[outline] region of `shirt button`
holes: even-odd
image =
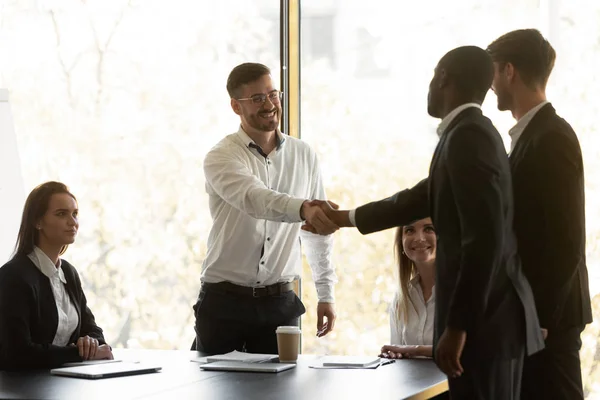
[[[261,265],[264,265],[266,263],[263,261],[262,260]]]
[[[271,162],[269,161],[267,161],[267,164],[271,164]]]
[[[269,238],[268,236],[267,241],[270,241],[270,237]]]

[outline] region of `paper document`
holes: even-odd
[[[190,361],[201,363],[201,364],[206,363],[221,361],[238,361],[250,363],[259,363],[272,361],[277,359],[279,355],[273,354],[261,354],[241,352],[235,350],[225,354],[196,358]]]
[[[379,357],[362,356],[324,356],[311,365],[310,366],[311,368],[326,369],[374,369],[380,366],[381,360]]]

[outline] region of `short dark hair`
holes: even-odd
[[[524,83],[528,86],[532,88],[538,85],[545,87],[554,66],[556,57],[555,51],[548,41],[542,35],[537,29],[522,29],[509,32],[496,39],[486,49],[491,56],[493,61],[501,64],[511,63],[519,73]]]
[[[53,181],[49,181],[42,184],[33,189],[27,198],[24,207],[19,231],[15,248],[14,257],[18,256],[27,255],[33,251],[35,246],[39,244],[39,231],[35,228],[40,219],[44,216],[48,209],[51,197],[55,194],[66,194],[72,197],[76,201],[75,196],[71,193],[66,185],[62,183]],[[67,248],[66,244],[61,250],[62,255]]]
[[[494,75],[494,69],[492,60],[488,53],[480,47],[474,46],[463,46],[454,49],[447,53],[439,62],[439,66],[445,70],[449,80],[454,84],[456,89],[462,97],[482,104],[492,84]]]
[[[270,75],[271,71],[267,66],[259,63],[244,63],[237,66],[231,71],[227,80],[227,90],[231,98],[236,98],[239,94],[239,90],[241,86],[255,81],[265,75]]]

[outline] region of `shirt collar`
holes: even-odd
[[[58,260],[58,265],[55,265],[52,261],[39,247],[35,246],[33,252],[28,256],[36,260],[37,260],[37,264],[34,260],[34,264],[46,277],[51,278],[58,275],[60,281],[66,284],[67,282],[63,271],[61,267],[62,263],[60,257]]]
[[[474,103],[466,103],[456,108],[443,118],[437,129],[437,133],[440,138],[442,135],[450,125],[453,120],[464,110],[471,107],[475,107],[481,109],[480,104]]]
[[[511,138],[511,152],[515,146],[517,141],[527,126],[531,121],[540,109],[550,102],[546,100],[536,106],[531,109],[520,119],[517,122],[509,131],[509,134]]]
[[[414,277],[409,281],[409,287],[410,287],[414,290],[418,291],[422,296],[422,289],[420,283],[420,276],[417,272]],[[430,298],[428,302],[435,298],[435,284],[432,288],[433,290]]]
[[[409,281],[409,285],[413,287],[421,286],[419,284],[420,279],[420,275],[417,273],[416,273],[413,278]]]
[[[254,142],[247,134],[244,130],[240,124],[237,134],[243,142],[246,147],[253,147],[258,149],[262,152],[259,145]],[[283,145],[285,141],[285,136],[278,128],[276,131],[277,139],[278,143],[276,149],[280,150]]]

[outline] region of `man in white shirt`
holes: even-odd
[[[206,186],[213,223],[209,236],[207,254],[203,265],[201,291],[194,307],[196,319],[196,349],[209,354],[223,353],[235,350],[256,353],[277,353],[276,328],[283,325],[296,325],[305,308],[294,292],[294,281],[300,274],[302,244],[312,270],[318,297],[318,313],[317,336],[324,336],[333,329],[336,316],[333,305],[336,277],[331,258],[333,240],[330,234],[337,229],[320,208],[311,204],[308,200],[326,199],[316,154],[306,143],[283,134],[278,128],[281,111],[281,92],[274,87],[269,69],[262,64],[246,63],[235,67],[229,75],[227,86],[233,111],[242,119],[239,130],[223,139],[209,151],[204,162]],[[303,220],[310,222],[323,236],[299,230]]]
[[[522,29],[507,33],[490,44],[487,50],[494,62],[495,75],[492,87],[497,96],[500,111],[510,110],[517,123],[510,131],[511,141],[510,163],[513,180],[515,213],[514,224],[523,271],[531,284],[541,325],[547,332],[545,349],[525,359],[521,399],[559,399],[572,400],[584,398],[579,355],[581,344],[580,335],[586,324],[592,322],[592,317],[586,261],[585,200],[584,170],[581,149],[576,134],[568,123],[558,115],[546,98],[545,88],[554,65],[556,54],[549,42],[536,29]]]

